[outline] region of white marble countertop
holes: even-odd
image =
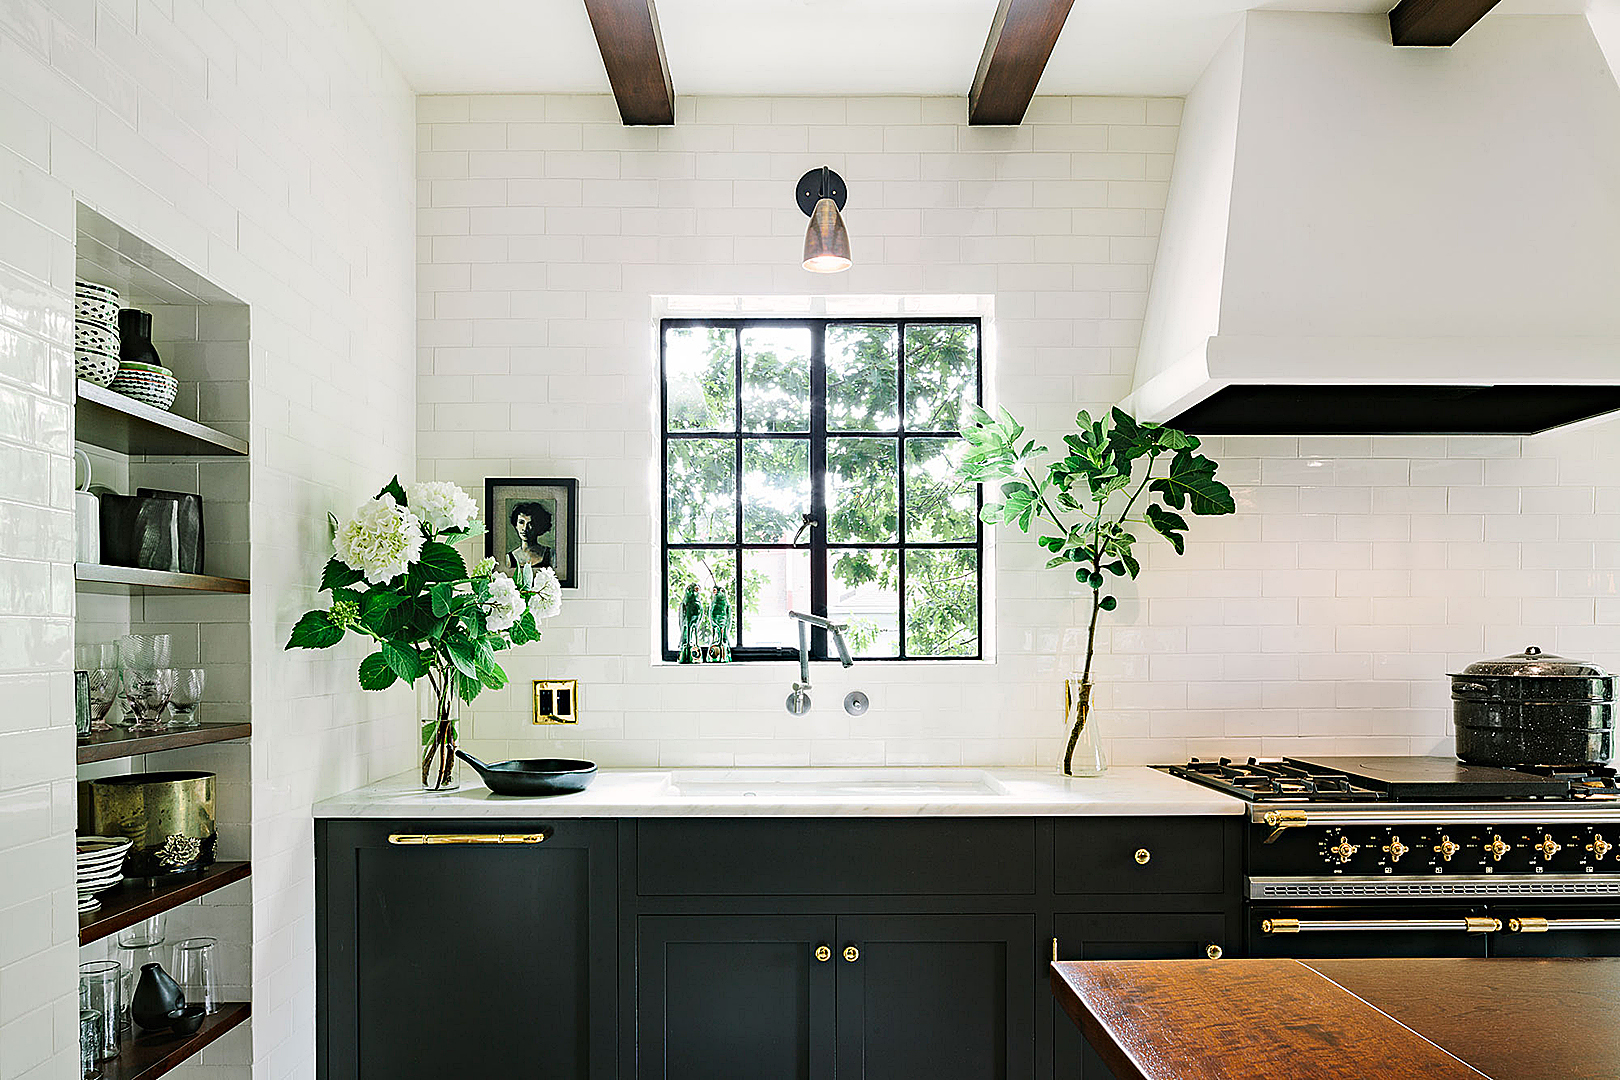
[[[512,818],[734,816],[1080,816],[1238,815],[1247,811],[1244,802],[1146,767],[1118,767],[1096,778],[1062,778],[1055,770],[950,768],[602,769],[586,791],[558,796],[530,798],[494,796],[467,767],[460,790],[436,793],[423,792],[412,773],[403,774],[316,803],[316,818]]]

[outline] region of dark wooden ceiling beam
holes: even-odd
[[[675,121],[673,88],[663,47],[653,0],[584,0],[609,80],[625,125],[672,125]]]
[[[971,125],[1015,125],[1021,123],[1074,1],[1075,0],[1000,0],[969,96],[968,120]]]
[[[1389,13],[1392,42],[1398,46],[1451,46],[1497,4],[1498,0],[1402,0]]]

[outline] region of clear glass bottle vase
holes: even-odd
[[[1097,776],[1107,772],[1108,762],[1099,734],[1097,717],[1091,706],[1093,683],[1079,676],[1069,676],[1064,681],[1064,728],[1066,735],[1064,756],[1060,764],[1060,773],[1065,776]]]
[[[423,695],[419,766],[419,777],[425,791],[452,791],[461,787],[460,763],[457,757],[460,699],[453,689],[453,678],[448,678],[440,684],[446,688],[442,691],[433,688]],[[425,686],[434,680],[424,680]]]

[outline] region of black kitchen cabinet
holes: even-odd
[[[1052,959],[1064,960],[1185,959],[1217,959],[1228,953],[1228,915],[1220,912],[1148,915],[1118,914],[1057,914],[1053,921]],[[1051,999],[1053,1080],[1110,1080],[1114,1076],[1055,1002]]]
[[[637,919],[637,1075],[640,1080],[830,1080],[835,1075],[842,1080],[990,1080],[1031,1075],[1036,977],[1032,917],[1007,915],[851,916],[656,915]]]
[[[1241,818],[706,818],[520,821],[317,821],[319,1080],[379,1080],[443,1074],[566,1080],[1033,1080],[1038,1074],[1104,1080],[1070,1022],[1055,1010],[1046,976],[1055,934],[1061,958],[1199,957],[1213,944],[1233,955],[1242,936],[1239,843]],[[390,844],[390,835],[504,834],[544,831],[541,844]]]
[[[1037,986],[1032,916],[1000,915],[866,916],[838,917],[837,982],[837,1059],[839,1080],[1004,1080],[1031,1076],[1034,1054],[1033,1023]]]
[[[664,916],[643,916],[637,920],[636,1017],[637,1076],[643,1080],[831,1080],[833,1073],[835,1006],[835,919],[831,916]]]
[[[321,987],[321,1076],[378,1080],[433,1076],[543,1077],[547,1080],[607,1080],[615,1075],[616,824],[611,822],[317,822],[319,910],[323,927],[318,976]],[[543,835],[540,843],[493,842],[494,837]]]

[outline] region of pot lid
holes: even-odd
[[[1611,673],[1593,662],[1544,653],[1538,646],[1527,646],[1521,653],[1480,661],[1467,665],[1461,674],[1467,676],[1561,677],[1608,677]]]

